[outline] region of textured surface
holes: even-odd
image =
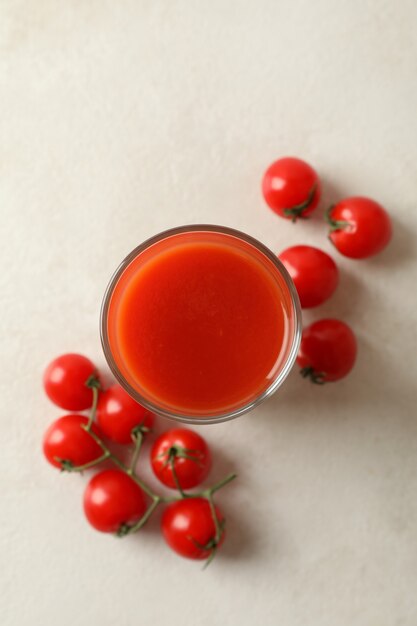
[[[414,0],[318,0],[198,1],[0,0],[0,68],[1,360],[1,588],[0,623],[4,626],[91,626],[252,624],[298,626],[414,626],[417,622],[417,549],[417,420],[415,408],[416,280],[415,250],[417,157],[416,114],[417,5]],[[337,257],[342,271],[341,285],[329,304],[305,316],[307,321],[334,313],[352,324],[360,340],[360,356],[353,374],[343,382],[320,389],[303,383],[294,371],[282,391],[251,415],[203,431],[216,450],[216,476],[236,468],[240,479],[218,498],[228,516],[229,534],[221,556],[207,571],[170,553],[160,539],[156,523],[141,535],[121,541],[91,531],[81,513],[82,477],[56,474],[40,457],[40,439],[49,421],[60,414],[40,393],[40,375],[47,360],[61,352],[78,349],[103,365],[97,329],[100,301],[109,276],[122,257],[147,236],[176,224],[202,221],[221,223],[249,232],[277,251],[290,244],[313,242],[331,251],[319,218],[295,226],[276,217],[263,204],[259,190],[261,172],[277,155],[296,154],[312,162],[324,178],[324,205],[343,195],[368,194],[387,206],[394,217],[395,237],[388,251],[370,262],[353,262]]]

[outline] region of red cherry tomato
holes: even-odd
[[[315,170],[307,163],[300,159],[292,157],[286,157],[273,162],[265,172],[262,183],[262,191],[266,202],[273,211],[282,217],[295,221],[312,213],[317,206],[321,195],[321,187],[320,180]]]
[[[98,373],[93,363],[87,358],[81,355],[69,353],[60,356],[55,359],[49,364],[44,373],[43,381],[45,392],[53,403],[66,410],[75,411],[80,411],[85,410],[91,407],[93,399],[92,389],[86,386],[87,380],[92,376]]]
[[[96,441],[80,426],[88,424],[88,419],[84,416],[73,414],[68,414],[56,420],[50,425],[45,434],[43,440],[43,449],[46,459],[53,465],[61,469],[65,469],[65,466],[80,466],[98,459],[104,453]],[[97,429],[93,426],[94,433],[98,434]]]
[[[295,284],[300,300],[302,308],[309,308],[317,306],[326,301],[333,293],[338,285],[339,277],[338,269],[332,258],[325,252],[315,247],[304,245],[297,245],[289,248],[280,253],[278,257],[286,268]]]
[[[161,524],[163,536],[170,547],[181,556],[192,559],[206,559],[212,556],[213,551],[222,545],[225,536],[224,527],[224,519],[219,509],[215,507],[216,515],[222,529],[219,541],[216,543],[216,528],[208,501],[204,498],[185,498],[168,505],[163,514]]]
[[[142,490],[128,475],[119,470],[113,469],[103,471],[95,475],[87,485],[84,495],[84,508],[85,514],[90,524],[99,531],[104,532],[123,534],[142,517],[146,509],[146,501]]]
[[[338,319],[323,319],[312,324],[303,331],[301,343],[297,361],[301,368],[301,373],[304,377],[308,377],[314,382],[320,384],[341,379],[349,373],[354,365],[357,353],[357,343],[354,333],[348,325]]]
[[[172,429],[160,435],[154,444],[151,453],[151,465],[156,476],[163,484],[171,488],[177,488],[173,473],[173,466],[181,489],[187,489],[198,485],[206,479],[211,467],[211,454],[206,442],[199,434],[187,429]]]
[[[329,238],[341,254],[349,258],[362,259],[375,255],[387,246],[392,236],[392,227],[389,215],[381,205],[367,197],[350,197],[339,202],[328,210],[326,218],[331,227]]]
[[[97,419],[100,429],[109,439],[122,444],[127,444],[132,443],[132,431],[135,427],[142,426],[148,429],[152,428],[155,416],[143,406],[138,403],[119,385],[115,384],[100,394],[97,409]]]

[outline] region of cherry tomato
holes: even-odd
[[[299,218],[303,218],[312,213],[317,206],[321,195],[321,183],[316,171],[307,163],[300,159],[292,157],[284,157],[271,164],[264,174],[262,185],[262,191],[266,202],[273,211],[282,217],[290,219],[294,222]]]
[[[92,389],[86,386],[86,382],[90,378],[98,373],[93,363],[87,358],[78,354],[69,353],[60,356],[55,359],[49,364],[44,373],[43,381],[45,392],[53,403],[66,410],[75,411],[80,411],[85,410],[91,407],[93,399]]]
[[[286,268],[295,284],[300,300],[302,308],[309,308],[317,306],[328,300],[337,287],[339,279],[339,274],[337,266],[331,257],[323,251],[315,247],[304,245],[299,245],[288,248],[279,254],[279,258]]]
[[[97,409],[97,419],[100,429],[109,439],[122,444],[127,444],[132,443],[132,430],[140,425],[150,430],[153,426],[155,415],[149,411],[137,402],[119,385],[115,384],[100,394]]]
[[[87,485],[84,495],[84,508],[85,514],[90,524],[99,531],[112,533],[123,534],[142,517],[146,510],[146,501],[142,489],[125,473],[116,469],[109,469],[96,474]]]
[[[336,319],[323,319],[308,326],[303,332],[300,348],[297,361],[301,368],[301,373],[304,377],[308,377],[317,384],[338,380],[344,377],[350,372],[354,365],[357,353],[357,343],[354,333],[346,323]]]
[[[173,473],[173,466],[181,489],[187,489],[196,486],[205,480],[211,468],[211,454],[206,442],[199,434],[187,429],[172,429],[161,434],[155,442],[151,452],[151,465],[156,476],[163,484],[171,488],[177,488]]]
[[[362,259],[375,255],[388,245],[392,235],[392,227],[389,215],[381,205],[367,197],[350,197],[339,202],[328,210],[326,218],[331,227],[329,237],[340,253],[349,258]]]
[[[218,542],[216,542],[216,529],[209,503],[206,498],[186,498],[177,501],[167,506],[163,514],[161,522],[162,533],[168,545],[181,556],[192,559],[206,559],[211,557],[214,550],[221,546],[225,538],[224,525],[224,519],[219,509],[215,507],[216,516],[219,521],[221,532]]]
[[[86,417],[75,414],[68,414],[56,420],[50,425],[45,434],[43,440],[43,449],[46,459],[53,465],[61,469],[65,469],[65,466],[79,466],[91,462],[100,457],[104,453],[98,443],[80,426],[87,425],[88,421]],[[93,424],[93,426],[94,433],[99,434]]]

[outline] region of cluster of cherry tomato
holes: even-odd
[[[150,453],[150,464],[155,475],[165,487],[178,491],[174,497],[157,494],[137,473],[137,464],[143,440],[151,433],[156,416],[138,403],[119,385],[115,384],[103,390],[94,364],[87,358],[78,354],[65,354],[53,360],[45,370],[43,382],[46,394],[55,405],[70,412],[51,423],[44,436],[43,449],[46,459],[61,471],[80,472],[99,465],[105,466],[89,480],[84,493],[84,512],[89,523],[98,531],[124,536],[142,528],[159,504],[165,504],[161,522],[162,533],[168,545],[181,556],[210,561],[224,541],[225,531],[225,518],[213,501],[213,494],[233,479],[233,474],[216,484],[198,493],[191,494],[184,491],[198,486],[208,477],[212,462],[210,450],[205,440],[193,430],[178,428],[166,431],[155,440]],[[130,462],[125,464],[111,449],[112,442],[131,445]],[[89,418],[78,412],[90,410]]]
[[[389,215],[381,205],[368,197],[348,197],[331,206],[325,213],[325,219],[330,227],[329,240],[341,254],[352,259],[365,259],[378,253],[386,247],[392,237],[392,228]],[[301,374],[315,383],[320,384],[341,379],[349,373],[356,361],[357,345],[355,335],[346,323],[337,319],[322,319],[304,329],[297,361],[301,368]],[[321,182],[315,170],[305,161],[292,157],[286,157],[273,162],[265,172],[262,183],[262,191],[266,202],[275,213],[294,222],[309,216],[319,205],[321,194]],[[286,249],[278,255],[293,280],[298,293],[301,305],[304,309],[319,306],[331,297],[339,283],[339,273],[336,263],[327,253],[313,246],[298,245]]]

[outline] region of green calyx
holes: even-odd
[[[84,383],[88,388],[95,389],[93,388],[100,390],[101,388],[101,384],[96,372],[92,373]]]
[[[295,223],[299,219],[309,219],[303,215],[304,213],[313,201],[315,193],[317,188],[316,182],[312,187],[309,192],[306,200],[299,204],[289,208],[284,208],[283,211],[284,216],[291,218],[292,222]]]
[[[218,519],[213,504],[212,511],[212,515],[216,530],[215,536],[210,538],[206,544],[202,545],[191,536],[188,536],[188,539],[199,549],[205,552],[208,552],[209,554],[204,564],[203,569],[206,569],[216,556],[217,549],[224,533],[226,524],[226,520],[223,518],[220,522]],[[209,504],[211,501],[209,499]]]
[[[141,423],[134,427],[131,432],[131,437],[133,442],[135,442],[141,436],[143,436],[153,431],[152,430],[152,429],[144,425],[144,423]]]
[[[75,467],[73,463],[70,460],[66,459],[60,459],[59,457],[55,457],[55,460],[60,464],[62,473],[63,472],[73,472]]]
[[[161,456],[166,456],[166,460],[167,464],[171,459],[182,458],[190,460],[196,463],[196,464],[201,465],[201,454],[198,450],[194,450],[186,448],[179,446],[174,445],[169,448],[167,452]]]
[[[130,533],[132,528],[132,526],[128,524],[124,523],[120,525],[120,526],[116,532],[116,536],[120,538],[124,537]]]
[[[325,372],[319,372],[315,371],[313,367],[308,366],[301,369],[300,373],[303,378],[309,378],[311,382],[318,385],[322,385],[326,383],[325,376]]]
[[[347,228],[351,226],[349,222],[342,220],[334,220],[331,215],[335,205],[331,205],[326,211],[324,219],[329,224],[330,228],[330,233],[338,230],[342,230]]]

